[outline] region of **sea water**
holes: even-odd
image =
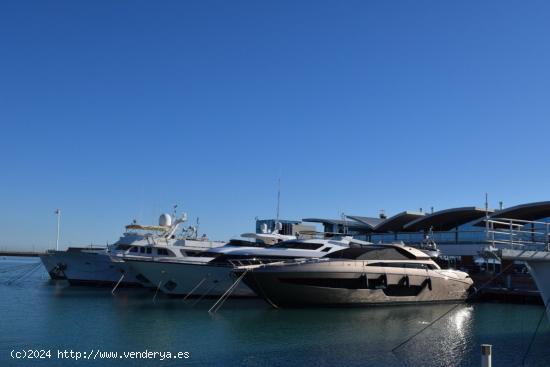
[[[170,298],[149,289],[119,289],[114,296],[109,288],[73,287],[62,281],[51,281],[37,258],[0,258],[0,366],[201,366],[205,365],[246,366],[480,366],[480,344],[493,344],[493,366],[550,366],[550,329],[543,306],[489,303],[450,305],[389,306],[384,307],[275,309],[259,299],[229,299],[215,315],[207,313],[215,299],[194,299]]]

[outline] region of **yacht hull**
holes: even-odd
[[[346,264],[308,264],[261,268],[249,271],[245,274],[244,281],[259,295],[275,307],[282,307],[308,305],[375,305],[448,302],[458,302],[463,301],[467,298],[473,283],[470,278],[454,278],[450,272],[439,270],[384,268],[358,266],[354,269]]]
[[[57,267],[61,269],[67,281],[72,285],[114,286],[121,278],[123,273],[126,274],[118,286],[140,286],[141,284],[133,271],[123,262],[113,262],[108,253],[104,250],[93,250],[81,249],[78,251],[57,251],[50,254],[50,262],[55,263]]]
[[[232,272],[233,267],[227,266],[216,266],[203,264],[199,263],[195,264],[191,263],[133,260],[125,259],[130,268],[134,272],[140,273],[164,293],[177,296],[218,297],[225,293],[236,280]],[[250,288],[241,282],[230,295],[236,297],[255,297],[256,295]]]
[[[63,270],[58,264],[55,257],[50,251],[45,254],[39,256],[41,261],[49,275],[52,280],[65,280],[66,278],[63,272]]]

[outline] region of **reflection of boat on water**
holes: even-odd
[[[461,301],[466,299],[473,282],[467,273],[455,270],[443,270],[423,252],[414,248],[397,244],[373,245],[337,251],[321,259],[300,259],[263,265],[239,267],[236,272],[244,277],[244,282],[258,294],[275,307],[301,305],[355,305]]]

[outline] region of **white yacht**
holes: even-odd
[[[358,305],[461,301],[466,299],[473,284],[472,279],[464,272],[453,270],[443,270],[425,253],[417,249],[400,244],[386,244],[384,245],[370,245],[339,250],[319,259],[298,259],[291,261],[276,262],[264,265],[250,265],[237,268],[236,273],[243,276],[244,282],[258,294],[275,307],[303,305]]]
[[[124,257],[124,259],[135,272],[141,274],[165,293],[173,295],[200,296],[221,296],[235,281],[231,273],[235,265],[265,263],[284,259],[305,258],[318,258],[339,250],[346,248],[353,242],[357,243],[362,241],[355,240],[350,237],[346,237],[341,240],[311,239],[292,239],[275,244],[268,248],[263,247],[237,246],[233,243],[201,253],[197,256],[181,259],[176,257],[154,258],[148,259],[144,258]],[[248,287],[241,283],[232,292],[232,296],[255,296],[254,292]]]
[[[174,222],[169,214],[160,215],[158,226],[146,226],[135,223],[126,226],[126,231],[116,243],[106,248],[78,247],[70,247],[65,251],[50,251],[41,258],[51,277],[66,279],[71,285],[113,285],[118,283],[122,285],[147,285],[147,281],[144,277],[128,268],[127,264],[121,261],[114,261],[112,257],[116,258],[117,254],[129,254],[135,256],[151,257],[158,256],[162,257],[170,255],[184,257],[188,254],[196,254],[212,248],[225,245],[227,242],[217,241],[210,241],[204,236],[198,239],[195,227],[189,227],[183,236],[176,236],[176,232],[180,224],[186,221],[187,217],[185,214]]]
[[[114,251],[110,253],[111,261],[117,264],[119,268],[124,270],[124,274],[135,275],[135,278],[144,286],[154,286],[144,275],[131,269],[125,260],[144,261],[153,261],[168,258],[172,261],[181,261],[192,260],[197,257],[201,257],[203,252],[229,244],[227,242],[221,241],[210,242],[206,237],[196,238],[196,227],[189,227],[186,234],[182,239],[179,239],[174,242],[158,242],[152,245],[148,244],[144,246],[134,243],[126,249],[120,247],[120,251]],[[273,245],[285,240],[297,238],[294,236],[282,235],[278,233],[279,229],[277,227],[272,233],[246,233],[240,236],[247,240],[233,240],[229,243],[233,246],[243,246],[264,247]],[[252,238],[256,241],[248,240]]]

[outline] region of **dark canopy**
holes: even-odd
[[[384,221],[384,219],[376,217],[370,217],[351,215],[346,215],[346,217],[358,222],[364,224],[368,226],[372,229],[379,224]]]
[[[543,201],[539,202],[536,202],[518,205],[501,210],[495,212],[489,216],[489,219],[497,219],[501,218],[523,220],[530,221],[534,221],[550,217],[550,201]],[[485,224],[484,220],[482,219],[473,225],[480,226],[484,226]]]
[[[428,215],[419,218],[405,225],[403,230],[410,231],[415,231],[428,230],[432,227],[434,231],[448,231],[459,226],[483,217],[486,215],[486,210],[481,208],[473,207],[461,207],[459,208],[454,208],[438,211]],[[488,213],[492,214],[493,210],[489,210]]]
[[[405,211],[394,215],[384,220],[374,227],[374,232],[380,233],[391,232],[402,232],[405,225],[417,219],[425,216],[425,213],[417,212]]]

